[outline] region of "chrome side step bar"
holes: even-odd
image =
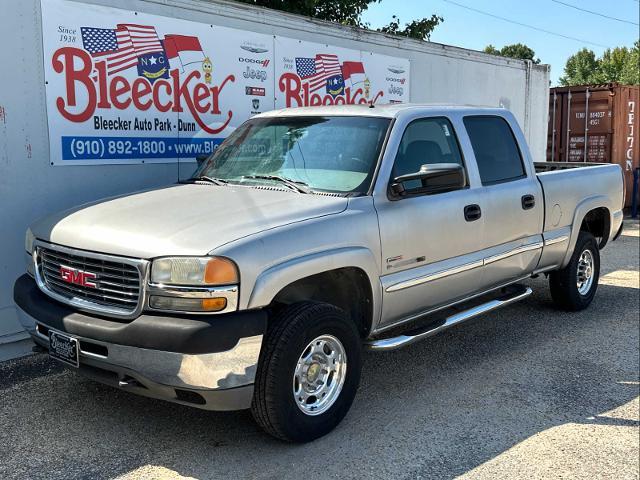
[[[531,295],[532,291],[531,287],[522,287],[522,289],[508,295],[487,302],[447,317],[444,322],[435,327],[431,325],[422,330],[413,330],[397,336],[372,340],[364,343],[364,349],[372,351],[388,351],[400,348],[437,334],[453,326],[480,315],[517,302]]]

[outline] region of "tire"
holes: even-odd
[[[361,340],[355,325],[340,308],[327,304],[304,302],[286,307],[275,315],[270,321],[264,341],[257,370],[251,409],[254,419],[266,432],[279,439],[291,442],[308,442],[327,434],[338,425],[348,412],[359,386],[361,367]],[[325,387],[320,386],[317,397],[312,395],[304,401],[300,401],[305,395],[302,387],[310,385],[309,379],[322,383],[323,377]],[[300,375],[299,360],[307,367],[305,375]],[[335,359],[341,358],[346,362],[329,360],[327,352],[333,352]],[[323,349],[309,354],[312,341],[314,349]],[[302,360],[303,353],[307,353],[306,360]],[[333,373],[327,374],[328,369],[334,369]],[[297,387],[300,394],[293,395]],[[303,383],[297,382],[298,378],[304,379]],[[322,367],[313,367],[314,362]],[[315,341],[322,338],[322,344]],[[318,363],[324,359],[327,363]],[[326,368],[321,366],[332,364]]]
[[[600,260],[598,244],[594,236],[590,232],[580,231],[569,265],[561,270],[552,272],[549,278],[551,296],[558,307],[567,311],[579,311],[588,307],[594,298],[598,285],[600,269]],[[580,280],[584,280],[580,289],[579,284],[579,274],[581,275]],[[585,274],[585,267],[590,264],[590,268]],[[590,281],[585,279],[588,272]]]

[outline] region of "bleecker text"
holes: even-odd
[[[57,50],[52,56],[52,65],[55,72],[65,76],[65,96],[56,98],[56,106],[61,115],[67,120],[78,123],[87,121],[92,117],[97,109],[112,109],[124,110],[132,107],[140,111],[145,111],[153,108],[160,112],[184,112],[185,106],[200,128],[210,134],[219,133],[227,127],[234,114],[229,110],[223,123],[215,128],[210,127],[202,118],[204,114],[220,115],[220,94],[227,83],[236,81],[234,75],[229,75],[218,85],[213,87],[200,81],[201,75],[200,71],[192,71],[182,79],[177,69],[170,71],[170,80],[158,79],[153,82],[141,77],[131,81],[122,76],[108,76],[105,62],[97,62],[94,67],[92,57],[83,50],[72,47],[64,47]],[[79,105],[79,99],[83,99],[83,104]]]
[[[285,101],[286,107],[315,106],[323,105],[344,104],[359,104],[374,103],[385,94],[382,91],[378,92],[373,99],[368,100],[364,95],[362,88],[358,88],[353,92],[349,86],[345,88],[345,94],[333,97],[331,94],[321,95],[310,91],[308,82],[302,82],[299,76],[293,73],[284,73],[279,80],[279,90],[285,94]]]

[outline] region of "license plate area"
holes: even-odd
[[[77,339],[51,330],[49,330],[49,355],[53,358],[66,364],[78,368],[79,366],[79,347]]]

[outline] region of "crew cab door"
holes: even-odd
[[[541,186],[537,179],[525,140],[514,118],[505,112],[506,117],[485,115],[466,115],[463,121],[472,148],[482,185],[482,199],[485,228],[485,257],[484,261],[485,281],[488,286],[496,286],[528,276],[538,265],[543,246],[542,232],[543,228],[544,202]]]
[[[485,223],[480,207],[482,194],[475,169],[470,171],[461,151],[454,124],[463,129],[460,119],[442,116],[427,117],[415,116],[397,121],[384,157],[374,193],[374,204],[378,215],[382,255],[382,275],[383,298],[382,327],[403,321],[483,288],[482,249]],[[463,188],[439,193],[425,193],[420,180],[411,180],[402,196],[395,194],[389,187],[395,177],[418,172],[423,164],[456,163],[463,166],[467,179]]]

